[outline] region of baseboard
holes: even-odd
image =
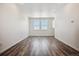
[[[30,36],[28,35],[22,39],[18,41],[14,44],[0,51],[0,54],[9,49],[13,46],[15,45],[26,38]]]
[[[79,49],[76,48],[67,43],[62,40],[58,39],[60,38],[55,37],[55,38],[63,43],[68,46],[79,52]]]

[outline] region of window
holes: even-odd
[[[48,20],[41,20],[41,29],[43,30],[47,30],[48,26]]]
[[[34,30],[47,30],[48,28],[48,20],[46,19],[33,19],[32,22],[32,26]]]
[[[34,19],[32,22],[32,26],[34,30],[39,30],[40,28],[40,20],[38,20]]]

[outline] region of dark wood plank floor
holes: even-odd
[[[53,37],[29,37],[25,39],[14,46],[0,54],[2,56],[78,56],[79,54],[79,52],[68,46],[58,40]]]

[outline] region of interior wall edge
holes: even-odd
[[[15,43],[8,47],[0,51],[0,54],[4,52],[5,51],[18,43],[28,37],[30,36],[28,35],[26,36]]]
[[[56,35],[55,38],[67,45],[78,51],[79,51],[79,49],[74,46],[71,45],[64,41],[62,40],[64,39],[58,38]]]

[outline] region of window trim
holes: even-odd
[[[31,21],[34,23],[33,21],[38,20],[39,20],[39,26],[38,24],[39,28],[40,29],[34,29],[34,25],[32,23],[33,30],[48,30],[48,26],[49,25],[48,22],[49,22],[48,19],[41,19],[37,18],[39,19],[34,19]],[[46,20],[47,21],[47,25],[44,26],[47,26],[47,28],[45,29],[41,28],[43,27],[42,22],[43,21]]]

